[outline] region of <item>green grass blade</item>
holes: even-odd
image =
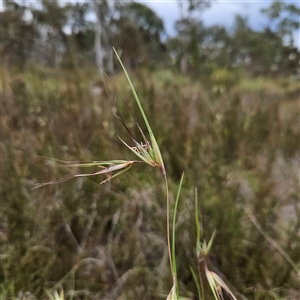
[[[190,265],[190,270],[192,274],[193,278],[197,288],[198,296],[199,300],[201,300],[201,291],[198,279],[192,267]]]
[[[205,254],[203,255],[207,255],[210,251],[211,248],[216,234],[216,230],[214,230],[210,240],[206,248],[205,249]]]
[[[201,249],[200,242],[201,235],[200,228],[200,224],[198,210],[198,191],[196,187],[195,190],[195,217],[196,235],[196,248],[197,256]]]
[[[177,276],[176,264],[175,253],[175,236],[176,218],[178,205],[179,199],[180,194],[184,176],[184,173],[183,173],[180,181],[177,193],[175,204],[173,216],[172,235],[172,265],[175,279],[176,285],[176,293],[178,297],[178,293]]]
[[[138,106],[148,130],[150,137],[153,136],[153,133],[147,118],[145,113],[143,109],[140,101],[134,87],[128,74],[125,67],[120,58],[115,48],[113,46],[113,51],[114,51],[123,70],[129,83],[135,99],[138,105]]]

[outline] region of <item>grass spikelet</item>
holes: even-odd
[[[84,173],[62,178],[57,180],[44,183],[38,183],[31,189],[36,189],[44,186],[49,185],[57,184],[69,181],[78,178],[83,177],[87,177],[99,175],[105,175],[107,178],[99,183],[102,184],[120,175],[129,170],[132,165],[142,161],[131,161],[121,160],[103,161],[99,161],[88,163],[72,163],[65,161],[58,160],[63,166],[74,167],[87,167],[98,166],[102,170],[91,173]],[[50,160],[57,161],[57,160],[49,158]]]
[[[208,270],[207,266],[205,264],[205,271],[206,277],[208,281],[214,296],[216,300],[222,300],[224,299],[223,294],[223,290],[225,291],[230,298],[230,299],[235,300],[237,300],[226,284],[222,279],[220,276],[213,272]]]
[[[140,101],[138,96],[133,85],[125,67],[120,58],[114,47],[113,49],[123,70],[130,86],[136,102],[138,106],[146,126],[150,137],[150,141],[148,149],[145,151],[149,154],[156,166],[160,168],[164,177],[166,177],[166,172],[164,164],[160,150],[157,142],[150,125],[147,118]],[[142,146],[136,142],[136,147]],[[145,137],[144,133],[142,133],[143,137]],[[142,155],[145,154],[144,151]],[[140,132],[141,130],[139,126]]]

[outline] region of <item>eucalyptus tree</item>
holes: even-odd
[[[89,1],[77,3],[69,2],[66,3],[59,0],[37,0],[29,7],[32,14],[35,27],[40,33],[41,37],[38,42],[40,47],[36,47],[36,57],[42,62],[55,67],[62,65],[68,68],[74,68],[78,63],[87,62],[87,58],[91,58],[94,39],[94,32],[93,23],[88,19],[88,15],[93,11]]]
[[[39,49],[41,50],[40,56],[42,56],[49,66],[58,66],[61,60],[66,47],[65,42],[63,35],[63,29],[67,22],[67,16],[66,12],[67,8],[61,5],[58,0],[41,0],[35,2],[35,6],[31,6],[31,12],[36,26],[42,34],[44,41],[43,48]]]
[[[94,30],[94,24],[88,17],[92,11],[93,8],[90,2],[75,3],[69,2],[65,7],[66,9],[67,21],[64,32],[65,30],[67,33],[63,32],[65,37],[67,54],[75,59],[78,64],[94,63],[94,53],[93,48],[95,31]]]
[[[234,30],[232,36],[232,47],[231,56],[234,66],[245,67],[247,71],[255,75],[260,74],[282,74],[289,75],[297,73],[298,63],[300,57],[299,50],[294,43],[293,39],[296,32],[299,28],[299,23],[300,9],[293,4],[289,4],[279,1],[274,1],[269,7],[262,10],[262,13],[267,16],[268,20],[266,26],[260,30],[254,30],[248,23],[247,18],[237,15],[235,21]]]
[[[170,40],[168,44],[170,49],[173,53],[173,59],[176,51],[177,55],[175,61],[180,67],[181,72],[186,73],[189,71],[195,72],[199,67],[201,62],[203,62],[205,55],[204,51],[202,51],[202,43],[204,39],[205,32],[203,24],[201,20],[202,14],[213,2],[213,0],[206,1],[202,0],[181,0],[177,1],[180,17],[180,19],[176,21],[175,27],[177,34],[176,38]],[[177,49],[175,50],[174,47],[175,45]]]
[[[175,28],[177,33],[176,37],[169,39],[168,44],[168,49],[175,64],[180,68],[181,72],[186,73],[190,71],[195,71],[200,65],[201,61],[204,62],[205,58],[205,54],[202,48],[203,43],[206,35],[206,30],[202,22],[196,20],[192,18],[179,19],[175,24]]]
[[[300,6],[295,3],[289,3],[277,0],[275,0],[268,8],[262,9],[262,13],[268,17],[268,24],[266,28],[275,38],[280,38],[282,42],[280,49],[281,50],[277,57],[277,67],[282,73],[291,74],[300,73],[299,65],[298,63],[300,58],[299,47],[299,40],[297,46],[295,43],[295,36],[298,35],[299,37],[300,19]]]
[[[166,51],[160,37],[164,34],[164,28],[163,21],[147,6],[143,4],[135,2],[120,2],[116,7],[116,13],[112,23],[113,33],[113,44],[122,51],[122,57],[128,68],[134,68],[139,62],[148,62],[153,63],[162,62],[166,57]]]
[[[292,46],[294,43],[294,36],[295,32],[299,29],[300,23],[299,19],[300,17],[300,6],[293,3],[287,3],[279,0],[275,0],[269,7],[261,10],[263,14],[265,14],[268,18],[268,28],[273,31],[277,33],[284,41],[286,45]]]
[[[39,32],[32,23],[32,22],[25,17],[29,14],[28,7],[21,2],[18,2],[5,0],[4,2],[3,11],[0,12],[0,16],[1,20],[0,25],[0,37],[1,47],[0,49],[3,63],[16,66],[22,69],[24,68],[29,58],[33,56],[35,44],[36,41],[39,36]]]
[[[203,43],[203,46],[206,52],[210,62],[215,66],[219,68],[231,68],[232,66],[231,60],[232,50],[232,40],[230,35],[227,30],[223,26],[215,25],[210,27],[206,28],[206,34],[205,39]]]
[[[274,69],[282,48],[282,42],[280,38],[270,30],[266,29],[258,31],[259,30],[254,30],[249,26],[247,18],[237,15],[235,20],[234,31],[232,38],[233,51],[232,52],[232,58],[233,64],[237,67],[243,67],[247,69],[247,71],[255,75],[260,74],[270,74]]]

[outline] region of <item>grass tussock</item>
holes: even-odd
[[[237,299],[296,299],[299,294],[299,238],[300,230],[299,183],[299,107],[297,87],[294,81],[267,78],[249,79],[243,75],[227,79],[225,70],[217,71],[209,78],[192,80],[168,71],[138,71],[130,76],[147,117],[148,125],[135,102],[126,77],[123,73],[103,82],[96,73],[86,70],[71,73],[67,71],[58,72],[45,68],[33,68],[19,75],[2,70],[3,82],[1,89],[1,205],[0,240],[1,253],[0,286],[1,299],[44,299],[166,299],[172,286],[166,225],[167,220],[165,184],[160,173],[135,161],[154,158],[161,171],[167,170],[169,186],[170,215],[176,217],[171,229],[176,229],[175,235],[176,281],[179,294],[191,299],[212,299],[211,285],[215,293],[229,289]],[[84,178],[77,176],[81,171],[79,163],[100,160],[113,162],[101,168],[96,163],[84,166],[85,172],[96,176]],[[38,182],[51,182],[61,178],[76,178],[61,185],[49,185],[37,190],[31,190]],[[175,216],[173,211],[179,183],[183,170],[185,174]],[[117,103],[119,113],[126,122],[125,129],[114,116],[115,109],[108,97]],[[111,178],[111,171],[118,172],[130,166],[132,170],[98,186],[101,181]],[[73,162],[73,168],[62,166],[59,161],[42,159],[40,155]],[[159,157],[153,138],[145,139],[149,132],[149,122],[161,153]],[[129,149],[119,140],[118,135],[123,138]],[[153,149],[148,152],[147,141]],[[198,201],[195,203],[195,187]],[[213,244],[208,244],[214,235]]]

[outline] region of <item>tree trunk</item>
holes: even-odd
[[[95,42],[94,47],[95,53],[96,63],[99,68],[103,69],[103,57],[101,39],[102,32],[101,23],[101,18],[99,9],[99,5],[98,5],[96,0],[94,0],[94,5],[97,18],[95,26]]]
[[[182,73],[185,74],[187,73],[188,65],[188,59],[186,51],[183,54],[183,55],[180,62],[180,68]]]

